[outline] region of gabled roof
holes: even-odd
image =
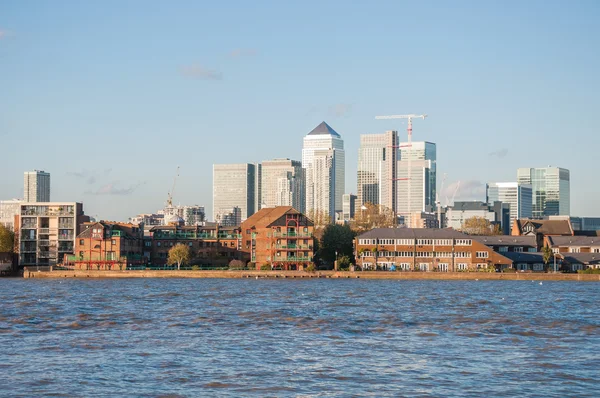
[[[508,258],[515,263],[543,263],[543,253],[539,252],[505,252],[501,254]]]
[[[463,233],[450,228],[446,229],[420,228],[376,228],[357,236],[358,239],[409,239],[413,238],[420,239],[450,239],[454,238],[459,239],[472,239],[472,237]]]
[[[479,235],[472,235],[471,237],[476,240],[488,246],[527,246],[536,247],[537,245],[535,236],[530,235],[524,236],[500,235],[485,236]]]
[[[86,238],[91,236],[91,230],[95,227],[99,227],[105,229],[107,228],[113,231],[119,231],[123,232],[125,237],[130,238],[139,238],[140,236],[138,232],[134,232],[134,228],[140,230],[137,224],[124,223],[120,222],[106,221],[99,221],[97,222],[86,222],[82,224],[83,228],[82,232],[77,236],[82,238]]]
[[[600,246],[600,237],[592,236],[549,236],[548,239],[549,242],[552,247],[563,246]]]
[[[331,135],[337,137],[341,137],[337,132],[330,127],[327,123],[323,121],[322,123],[321,123],[311,131],[308,135]]]
[[[560,253],[566,262],[570,264],[600,264],[600,253]]]
[[[522,233],[525,226],[529,223],[533,225],[537,233],[540,233],[546,235],[564,235],[568,236],[573,235],[573,231],[569,220],[542,220],[522,219],[516,220],[520,233]]]
[[[291,206],[277,206],[279,207],[268,208],[264,208],[255,213],[243,222],[242,223],[242,228],[244,229],[269,227],[273,223],[283,216],[287,214],[302,214]],[[313,225],[311,221],[309,221],[309,225]]]

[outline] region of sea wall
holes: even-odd
[[[247,278],[300,279],[323,278],[345,278],[417,280],[529,280],[544,281],[549,280],[572,281],[600,281],[600,274],[524,273],[451,272],[386,272],[382,271],[360,272],[319,271],[312,273],[300,271],[172,271],[154,271],[150,270],[136,271],[107,271],[65,270],[39,271],[25,268],[23,274],[24,278]]]

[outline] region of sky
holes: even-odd
[[[429,117],[413,122],[413,140],[425,140],[437,143],[438,188],[446,173],[442,205],[460,180],[455,200],[485,200],[485,181],[515,181],[517,167],[560,166],[571,171],[571,215],[600,217],[600,166],[597,159],[600,121],[600,2],[594,1],[304,1],[300,2],[258,1],[41,1],[3,0],[0,9],[0,200],[23,196],[23,171],[41,169],[51,173],[52,201],[82,201],[87,215],[109,220],[124,220],[140,213],[156,212],[164,206],[178,166],[181,170],[173,195],[175,204],[205,205],[207,214],[212,214],[212,164],[255,162],[276,158],[301,159],[302,138],[323,120],[343,136],[346,153],[346,192],[356,192],[356,168],[360,135],[395,129],[404,137],[406,124],[399,120],[375,120],[375,115],[425,113]]]

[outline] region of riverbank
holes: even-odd
[[[300,271],[230,271],[226,270],[218,271],[154,271],[150,270],[136,271],[92,271],[78,270],[72,271],[58,270],[38,272],[35,268],[30,270],[26,268],[23,274],[23,278],[42,278],[46,279],[67,278],[246,278],[295,279],[329,278],[338,279],[383,279],[406,280],[519,280],[556,281],[600,281],[600,274],[527,273],[496,273],[462,272],[394,272],[374,271],[356,272],[320,271],[311,273]]]

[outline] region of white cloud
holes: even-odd
[[[192,78],[206,80],[222,80],[223,77],[221,72],[215,70],[209,69],[197,64],[186,66],[182,67],[182,74],[187,77]]]

